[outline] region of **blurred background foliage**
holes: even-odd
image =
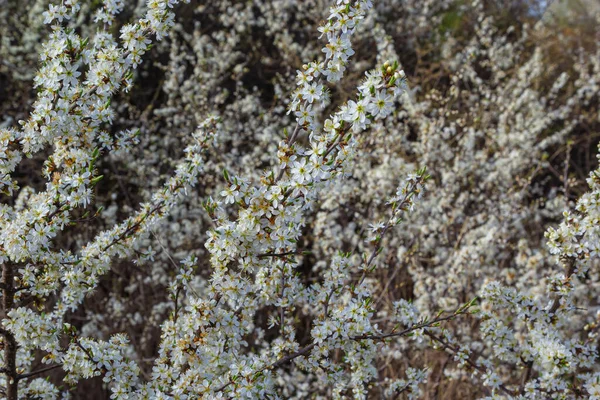
[[[367,156],[357,162],[349,189],[331,192],[340,202],[332,219],[339,227],[329,230],[322,229],[321,212],[333,209],[324,195],[322,210],[315,210],[300,248],[311,251],[303,260],[301,269],[307,280],[314,279],[329,248],[360,249],[364,229],[358,221],[375,220],[383,213],[385,193],[405,171],[424,162],[437,185],[430,199],[441,211],[415,217],[417,229],[407,229],[382,257],[390,268],[380,273],[382,303],[419,297],[423,290],[437,293],[429,278],[441,279],[439,269],[448,270],[449,279],[465,279],[459,301],[468,301],[487,275],[519,286],[520,275],[539,281],[539,276],[522,270],[519,257],[530,259],[543,250],[543,230],[560,219],[562,211],[587,190],[585,178],[597,165],[596,155],[600,132],[599,97],[600,63],[592,60],[598,55],[600,2],[596,0],[532,1],[523,0],[441,1],[375,0],[375,12],[355,45],[357,62],[340,85],[331,88],[332,110],[354,93],[356,80],[383,55],[396,54],[409,79],[410,97],[391,122],[381,126],[360,145]],[[119,262],[84,308],[70,316],[75,326],[97,337],[126,331],[141,361],[150,366],[159,340],[159,323],[169,311],[165,277],[174,275],[176,260],[191,252],[203,256],[205,233],[212,223],[202,210],[201,199],[219,192],[223,168],[252,176],[272,164],[284,128],[293,126],[285,105],[294,86],[295,71],[320,54],[316,28],[326,18],[329,0],[238,0],[194,1],[177,9],[177,25],[170,36],[153,47],[136,73],[134,90],[116,95],[113,105],[117,117],[109,132],[138,127],[142,133],[140,146],[130,157],[105,159],[98,167],[105,178],[96,188],[95,205],[105,211],[56,239],[65,248],[76,248],[99,231],[124,218],[171,172],[175,161],[180,157],[190,131],[209,113],[220,113],[226,129],[196,196],[181,207],[146,244],[158,253],[149,273],[135,262]],[[39,64],[38,53],[51,28],[44,25],[42,14],[49,0],[0,0],[0,127],[14,126],[27,116],[36,94],[32,81]],[[398,378],[409,364],[433,366],[425,398],[474,398],[483,392],[466,378],[450,374],[451,357],[432,350],[421,353],[406,351],[404,358],[385,361],[381,374]],[[476,244],[486,247],[482,227],[505,211],[512,195],[517,200],[510,232],[487,239],[501,250],[490,255],[468,246]],[[45,183],[40,171],[47,154],[40,154],[19,166],[18,175],[21,186],[41,190]],[[83,36],[94,35],[93,13],[101,6],[101,0],[83,1],[81,16],[70,25]],[[100,378],[79,386],[75,398],[108,398]],[[528,130],[550,111],[558,115],[520,144],[507,128]],[[144,1],[127,1],[113,32],[143,10]],[[460,259],[463,248],[474,265],[472,273],[455,272],[444,257]],[[445,286],[444,294],[426,304],[433,309],[444,308],[444,299],[459,295]],[[571,77],[555,94],[552,89],[563,73]],[[537,98],[520,100],[530,88]],[[325,243],[318,242],[317,232],[330,239]],[[370,177],[365,173],[367,164],[375,171]],[[545,261],[532,269],[550,268]],[[59,373],[51,372],[52,380],[61,380]],[[442,246],[449,252],[434,254]],[[501,115],[515,121],[506,124]],[[562,114],[562,104],[570,108]],[[524,165],[513,167],[521,159]]]

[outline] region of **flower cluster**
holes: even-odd
[[[25,0],[0,6],[0,212],[0,392],[4,398],[76,398],[97,395],[119,399],[268,398],[597,398],[600,392],[597,343],[600,333],[599,206],[600,170],[593,171],[600,92],[599,16],[588,11],[589,27],[543,18],[517,0],[499,10],[493,2],[446,0],[333,0],[329,2],[277,0],[224,0],[180,5],[178,0],[121,1]]]

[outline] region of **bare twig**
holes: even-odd
[[[57,368],[62,367],[62,364],[56,364],[51,366],[39,369],[40,370],[33,371],[28,373],[20,374],[17,377],[18,380],[25,379],[32,377],[39,374],[53,370]]]

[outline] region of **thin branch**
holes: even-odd
[[[530,361],[525,363],[526,367],[525,372],[523,375],[519,390],[520,394],[524,394],[525,388],[526,383],[528,382],[531,376],[533,368],[534,362]]]
[[[18,348],[18,344],[13,334],[3,329],[2,334],[5,338],[4,355],[4,372],[7,376],[6,381],[6,400],[18,400],[18,385],[16,367],[17,369],[16,361]],[[14,303],[14,284],[15,266],[9,262],[5,262],[2,266],[2,281],[3,286],[2,293],[2,306],[5,317],[13,309]]]
[[[439,317],[432,320],[423,322],[415,325],[402,331],[379,335],[360,335],[349,337],[350,340],[358,341],[365,340],[384,340],[389,338],[402,336],[419,329],[430,327],[438,323],[443,322],[467,313],[470,307],[468,306],[463,306],[459,308],[452,314],[445,317]],[[261,373],[266,370],[272,370],[280,367],[299,357],[307,355],[318,344],[314,342],[292,353],[282,357],[273,363],[264,367],[258,371],[250,373],[253,374]],[[221,392],[235,382],[231,377],[229,381],[217,389],[216,392]],[[325,340],[331,338],[330,334]]]
[[[442,338],[430,332],[426,331],[424,333],[433,340],[439,343],[447,350],[454,354],[458,353],[459,349],[449,343]],[[483,374],[487,372],[485,368],[477,364],[469,358],[463,359],[469,366]],[[507,388],[504,384],[500,384],[498,387],[501,391],[512,397],[516,396],[515,392]]]
[[[403,336],[413,331],[429,327],[438,323],[450,320],[458,316],[466,313],[467,308],[463,311],[449,315],[445,317],[437,318],[431,321],[415,325],[411,327],[398,332],[393,332],[385,334],[377,335],[360,335],[351,337],[352,340],[373,340],[380,341],[385,340],[390,338]]]
[[[292,134],[288,139],[287,144],[289,146],[291,146],[295,141],[296,140],[300,130],[300,125],[301,124],[297,123],[293,133]],[[282,179],[283,176],[286,168],[284,167],[285,168],[281,168],[275,180],[276,182]]]
[[[278,253],[268,253],[260,254],[257,256],[258,258],[275,257],[284,257],[290,255],[303,255],[303,252],[291,251],[290,252]]]
[[[53,370],[57,368],[62,367],[62,364],[56,364],[51,366],[43,368],[40,369],[35,371],[23,374],[19,374],[17,377],[17,380],[25,379],[39,374]]]

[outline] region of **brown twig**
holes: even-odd
[[[56,364],[51,366],[39,369],[40,370],[33,371],[28,373],[20,374],[17,377],[18,380],[25,379],[46,372],[53,370],[57,368],[62,367],[62,364]]]
[[[3,372],[7,375],[6,384],[6,400],[18,400],[18,375],[16,369],[16,359],[18,348],[18,344],[14,336],[11,332],[2,329],[1,334],[5,337],[4,356],[4,365]],[[2,305],[5,318],[12,309],[14,305],[14,265],[9,262],[5,262],[2,266],[2,281],[3,286],[2,295]]]

